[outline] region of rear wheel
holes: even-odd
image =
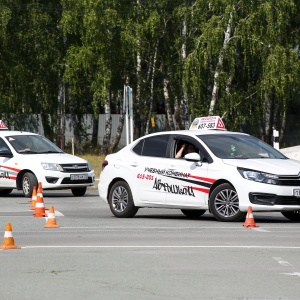
[[[12,189],[1,189],[0,192],[0,196],[5,196],[9,194],[14,190]]]
[[[112,187],[109,193],[109,202],[110,208],[113,214],[117,217],[123,218],[127,218],[132,217],[137,213],[138,209],[134,204],[132,195],[131,190],[129,186],[126,182],[122,181],[117,181]]]
[[[85,195],[86,191],[87,188],[85,187],[81,187],[83,188],[75,188],[71,189],[72,192],[74,196],[78,197],[83,196]]]
[[[300,222],[300,211],[289,211],[285,212],[282,212],[282,215],[286,217],[288,219],[293,222]]]
[[[232,185],[228,183],[225,183],[220,185],[212,192],[209,200],[209,204],[210,210],[213,215],[217,220],[225,222],[231,222],[240,221],[245,218],[247,213],[239,211],[239,202],[238,195],[236,191]]]
[[[28,172],[24,174],[22,180],[22,185],[23,195],[28,198],[29,198],[32,196],[33,188],[34,186],[38,187],[38,182],[36,176],[32,173]]]
[[[181,212],[186,216],[190,218],[198,218],[203,215],[206,211],[207,210],[193,210],[181,209]]]

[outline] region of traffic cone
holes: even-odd
[[[43,200],[41,201],[44,202],[42,187],[42,183],[40,182],[38,183],[37,196],[41,196],[39,197]],[[47,206],[46,208],[45,206],[45,210],[48,210]]]
[[[32,207],[29,209],[34,210],[35,208],[35,207],[37,200],[37,193],[36,186],[34,186],[33,189],[32,197],[31,198],[31,205],[30,207]]]
[[[38,193],[37,197],[37,201],[35,206],[34,217],[44,217],[46,216],[44,203],[43,201],[43,197],[42,199]]]
[[[48,211],[48,216],[47,221],[45,226],[44,224],[44,228],[58,228],[59,226],[56,222],[54,207],[55,206],[50,206],[49,213]]]
[[[255,223],[252,211],[252,207],[250,206],[249,205],[248,209],[245,222],[243,225],[243,227],[251,228],[255,227],[259,227],[260,226]]]
[[[9,221],[6,225],[6,229],[4,234],[4,238],[2,246],[0,246],[0,249],[6,250],[7,249],[19,249],[22,247],[14,245],[14,239],[12,233],[12,226],[10,222]]]

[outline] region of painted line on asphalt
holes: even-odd
[[[274,257],[272,258],[276,261],[281,265],[285,267],[293,266],[292,264],[287,261],[284,260],[280,257]]]
[[[31,211],[25,210],[27,211],[0,211],[0,218],[3,217],[32,217],[34,210],[29,210]],[[59,211],[55,210],[55,216],[65,216]],[[45,209],[47,215],[49,211],[47,208],[46,211]]]
[[[190,245],[192,246],[185,245],[181,246],[177,245],[173,245],[167,246],[169,245],[162,246],[156,245],[143,245],[145,246],[139,245],[96,245],[84,246],[80,245],[66,246],[68,245],[62,246],[56,246],[46,245],[42,246],[24,246],[20,248],[25,249],[48,248],[114,248],[118,249],[121,248],[148,249],[152,249],[150,248],[157,249],[188,249],[211,248],[224,248],[235,249],[233,248],[242,249],[300,249],[300,246],[234,246],[214,245],[216,246],[210,245]]]

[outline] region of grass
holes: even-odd
[[[98,180],[101,172],[101,166],[103,161],[105,157],[104,155],[86,154],[84,155],[80,155],[80,157],[88,161],[92,166],[95,172],[95,178]]]

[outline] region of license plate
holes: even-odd
[[[300,197],[300,189],[294,189],[293,191],[293,195],[296,197]]]
[[[86,180],[88,179],[88,175],[86,174],[71,174],[70,177],[71,180]]]

